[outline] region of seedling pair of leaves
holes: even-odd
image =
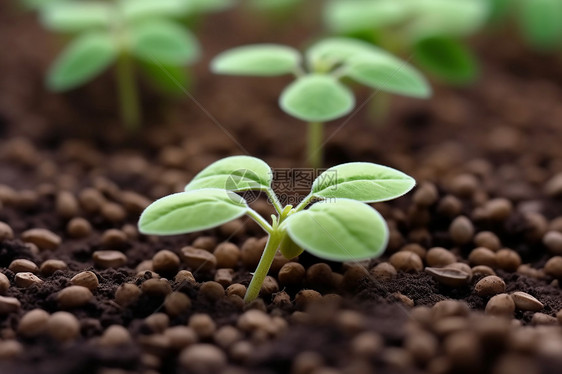
[[[113,2],[93,1],[59,1],[41,10],[41,19],[45,27],[54,31],[77,34],[75,38],[53,63],[47,75],[47,87],[56,92],[69,90],[82,85],[98,76],[112,64],[116,64],[117,81],[123,120],[129,127],[136,127],[140,121],[140,111],[134,73],[134,59],[142,66],[144,74],[165,91],[187,82],[187,74],[183,67],[193,62],[199,57],[199,46],[195,36],[176,19],[209,9],[203,0],[117,0]],[[210,3],[216,5],[226,0],[217,0]]]
[[[562,47],[562,1],[558,0],[491,0],[493,21],[497,22],[510,18],[514,18],[517,23],[526,42],[535,49],[546,51],[560,50]]]
[[[247,156],[232,156],[213,163],[202,171],[185,187],[185,191],[164,197],[149,205],[142,214],[138,224],[140,232],[145,234],[172,235],[189,233],[209,229],[246,215],[259,224],[269,236],[262,256],[248,288],[245,299],[248,303],[257,297],[278,249],[288,259],[294,258],[306,250],[318,257],[336,261],[355,261],[379,256],[385,250],[388,240],[388,230],[385,220],[375,209],[366,204],[394,199],[410,191],[415,185],[414,179],[395,169],[371,163],[347,163],[328,169],[313,182],[311,192],[295,207],[290,205],[282,206],[271,187],[273,174],[269,166],[260,159]],[[264,192],[277,212],[269,222],[250,207],[244,199],[236,193],[250,190]]]
[[[212,71],[219,74],[257,76],[278,76],[292,73],[297,78],[285,88],[279,98],[279,105],[283,111],[301,120],[309,122],[308,149],[308,160],[312,167],[319,167],[322,163],[323,122],[340,118],[351,112],[355,106],[355,99],[352,91],[340,80],[347,78],[377,90],[409,96],[423,98],[430,96],[431,90],[425,78],[412,66],[382,49],[364,42],[348,38],[331,38],[320,41],[308,48],[303,56],[295,48],[274,44],[262,44],[242,46],[228,50],[215,57],[211,63]]]
[[[476,59],[470,49],[462,43],[461,39],[479,30],[486,22],[489,11],[489,0],[333,0],[326,5],[324,15],[325,23],[331,31],[341,34],[354,35],[369,39],[376,44],[388,47],[404,55],[411,55],[416,65],[440,79],[453,84],[466,84],[474,81],[478,71]]]

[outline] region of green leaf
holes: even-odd
[[[310,209],[293,214],[285,221],[286,229],[294,242],[317,257],[335,261],[352,261],[373,258],[382,254],[386,247],[388,240],[388,230],[385,220],[375,209],[363,203],[347,199],[336,199],[315,203]]]
[[[177,193],[162,198],[149,205],[141,214],[138,225],[140,232],[145,234],[172,235],[189,233],[209,229],[240,217],[246,213],[249,209],[245,200],[241,197],[232,192],[218,189],[204,189],[195,191]]]
[[[334,0],[325,5],[324,16],[324,20],[330,30],[340,33],[344,33],[355,32],[365,30],[373,30],[394,25],[405,20],[410,13],[406,3],[395,0],[381,0],[377,1],[369,0],[357,0],[353,1],[347,0]]]
[[[390,55],[386,51],[371,44],[366,42],[350,38],[337,37],[324,39],[316,43],[307,49],[306,53],[306,57],[309,68],[313,71],[318,71],[327,72],[335,66],[348,63],[361,56],[366,56],[375,59],[385,55]]]
[[[373,88],[397,94],[421,98],[426,98],[431,96],[431,88],[422,74],[409,64],[401,60],[390,55],[381,55],[375,58],[367,56],[358,58],[351,63],[346,73],[346,75],[358,82],[364,84]]]
[[[292,259],[300,255],[304,250],[294,242],[288,234],[285,234],[282,239],[279,245],[279,250],[284,257],[288,259]]]
[[[234,75],[273,76],[292,73],[297,69],[301,59],[300,53],[296,50],[287,46],[272,44],[257,44],[238,47],[223,52],[215,57],[211,62],[211,69],[214,73]]]
[[[79,86],[92,79],[103,71],[116,59],[118,52],[115,42],[108,33],[94,32],[90,32],[77,37],[59,56],[52,65],[47,75],[47,86],[54,91],[65,91]]]
[[[24,7],[28,9],[39,10],[46,9],[47,7],[59,2],[66,1],[68,0],[21,0],[21,2],[24,6]]]
[[[475,78],[477,74],[477,64],[474,56],[465,46],[454,39],[444,36],[435,36],[419,40],[413,47],[413,55],[416,62],[425,69],[439,77],[449,82],[462,84],[472,82]]]
[[[142,61],[141,67],[145,74],[153,85],[164,92],[172,94],[180,94],[184,92],[183,89],[188,87],[190,83],[189,76],[185,67],[174,65],[166,65]]]
[[[190,0],[121,0],[119,4],[121,12],[125,20],[129,22],[136,22],[145,19],[153,19],[159,17],[182,17],[188,13]]]
[[[534,46],[541,49],[549,49],[562,46],[562,1],[558,0],[521,0],[519,6],[519,19],[523,33],[528,42]]]
[[[263,161],[254,157],[240,155],[242,156],[232,156],[216,161],[197,174],[193,179],[185,188],[186,192],[203,188],[212,188],[223,189],[236,192],[252,190],[265,190],[270,188],[272,180],[273,174],[269,166]]]
[[[182,26],[171,21],[161,20],[154,20],[135,25],[131,30],[131,51],[137,57],[146,61],[175,65],[184,65],[192,62],[199,57],[199,46],[197,41],[193,35],[186,29]]]
[[[77,32],[94,28],[108,28],[112,20],[112,8],[110,4],[94,1],[88,2],[59,2],[44,8],[41,14],[41,20],[44,26],[49,29],[64,32]]]
[[[360,162],[353,162],[339,165],[328,169],[321,174],[313,183],[311,190],[311,194],[317,197],[329,199],[332,198],[347,198],[369,203],[384,201],[396,198],[405,194],[413,188],[416,182],[413,178],[402,172],[389,167],[372,163]]]
[[[490,10],[489,0],[407,0],[410,8],[413,14],[412,19],[406,26],[406,30],[412,38],[426,37],[426,36],[442,34],[452,36],[466,36],[472,34],[481,28],[488,18]]]
[[[189,9],[190,14],[198,14],[216,12],[224,10],[229,8],[235,5],[235,0],[182,0],[188,3]]]
[[[282,109],[287,113],[301,120],[312,122],[321,122],[333,120],[341,117],[349,113],[354,108],[355,100],[352,92],[335,78],[329,75],[313,74],[299,78],[284,89],[280,97],[279,102]]]

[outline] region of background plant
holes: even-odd
[[[355,100],[351,90],[341,82],[341,78],[349,78],[354,81],[378,90],[415,97],[424,98],[430,96],[431,90],[424,77],[413,67],[382,49],[361,41],[345,38],[329,38],[312,45],[303,56],[293,48],[276,44],[262,44],[243,46],[228,50],[215,57],[211,63],[211,71],[221,74],[255,76],[275,76],[292,74],[297,78],[285,88],[279,97],[279,105],[283,111],[301,120],[309,122],[307,154],[309,163],[314,167],[320,166],[322,162],[323,123],[343,116],[351,112],[355,106]]]
[[[513,19],[518,25],[524,40],[529,45],[538,50],[547,51],[558,50],[562,48],[562,1],[556,0],[491,0],[492,9],[491,18],[495,23],[506,23],[507,20]]]
[[[462,40],[480,29],[486,22],[489,11],[489,0],[332,0],[325,6],[324,19],[327,26],[332,32],[361,38],[405,56],[411,56],[414,63],[433,75],[449,83],[464,84],[474,81],[478,71],[476,58]]]
[[[166,235],[183,234],[213,228],[247,214],[269,234],[264,251],[246,293],[245,299],[248,303],[257,297],[278,249],[288,259],[294,258],[305,250],[321,258],[336,261],[355,261],[379,256],[385,250],[388,240],[388,228],[382,216],[373,208],[365,204],[393,199],[410,191],[415,185],[414,179],[395,169],[371,163],[347,163],[328,169],[313,182],[311,192],[295,207],[288,205],[283,208],[271,187],[273,173],[268,165],[260,159],[247,156],[233,156],[215,162],[196,175],[185,188],[185,192],[176,193],[159,199],[146,208],[139,220],[139,230],[146,234]],[[267,195],[276,211],[269,222],[252,209],[244,199],[236,193],[250,190],[261,191]]]
[[[73,89],[91,80],[115,63],[122,118],[126,125],[133,128],[140,123],[140,112],[135,77],[135,59],[145,74],[162,87],[170,87],[170,80],[184,85],[188,78],[183,67],[197,59],[199,55],[199,45],[193,34],[177,21],[177,18],[202,10],[197,5],[201,1],[187,0],[119,0],[112,2],[90,1],[65,1],[57,2],[41,10],[41,19],[44,26],[50,30],[77,35],[59,56],[50,68],[47,77],[47,88],[57,92]]]

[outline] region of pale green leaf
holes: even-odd
[[[69,1],[67,0],[21,0],[21,2],[24,6],[26,9],[41,10],[45,9],[48,7],[53,5],[53,4],[65,1]]]
[[[312,122],[321,122],[333,120],[341,117],[351,112],[355,104],[355,100],[352,92],[335,78],[329,75],[313,74],[299,78],[295,81],[285,88],[280,97],[279,102],[282,109],[287,113],[301,120]]]
[[[90,32],[77,37],[59,56],[52,65],[47,76],[47,86],[54,91],[64,91],[79,86],[95,77],[108,67],[117,57],[118,51],[114,41],[110,34],[99,32]]]
[[[558,0],[521,0],[519,6],[519,18],[523,33],[527,41],[537,48],[546,49],[558,47],[562,47],[562,1]]]
[[[391,56],[389,53],[382,49],[366,42],[350,38],[336,37],[334,38],[326,38],[316,43],[307,49],[306,53],[306,57],[309,68],[314,71],[321,71],[326,72],[330,70],[335,66],[349,63],[359,57],[365,56],[370,59],[376,59],[387,56]]]
[[[330,30],[340,33],[346,33],[367,30],[373,30],[394,25],[405,20],[410,13],[409,8],[406,3],[395,0],[381,0],[377,1],[369,0],[334,0],[325,5],[324,16],[324,20]]]
[[[64,32],[77,32],[94,28],[109,28],[112,18],[112,10],[114,10],[111,5],[103,2],[87,1],[82,2],[59,2],[44,8],[41,13],[41,20],[44,26],[49,29]]]
[[[300,62],[301,58],[300,53],[296,50],[287,46],[272,44],[257,44],[238,47],[225,51],[215,57],[211,62],[211,69],[214,73],[234,75],[271,76],[282,75],[295,72]]]
[[[360,162],[353,162],[339,165],[328,169],[321,174],[313,183],[311,192],[314,196],[327,199],[334,198],[347,198],[370,203],[389,200],[404,195],[414,187],[416,182],[413,178],[402,172],[389,167],[372,163]]]
[[[294,242],[317,257],[335,261],[357,261],[377,257],[385,250],[388,240],[388,228],[384,219],[375,209],[363,203],[347,199],[335,199],[316,203],[310,209],[293,214],[285,221],[286,229]]]
[[[195,14],[210,13],[215,12],[222,11],[231,7],[236,4],[236,0],[182,0],[188,3],[189,11],[191,14]]]
[[[358,82],[379,90],[413,97],[424,98],[431,96],[431,88],[426,79],[413,67],[404,61],[389,55],[380,55],[375,58],[367,57],[362,57],[358,58],[351,63],[346,71],[346,75]]]
[[[136,22],[145,19],[153,19],[157,17],[182,17],[188,13],[190,0],[121,0],[119,3],[120,9],[124,19],[130,22]]]
[[[456,40],[445,36],[435,36],[419,40],[413,47],[413,56],[417,64],[438,77],[452,83],[462,84],[472,82],[475,78],[477,74],[477,64],[474,56],[467,48]]]
[[[154,20],[135,25],[131,30],[131,51],[137,57],[146,61],[167,64],[185,65],[193,61],[199,57],[199,46],[197,41],[193,35],[185,28],[179,24],[171,21],[161,20]]]
[[[138,225],[140,232],[145,234],[172,235],[189,233],[209,229],[243,216],[249,209],[245,200],[241,197],[232,192],[218,189],[203,189],[201,190],[177,193],[162,198],[149,205],[141,214]]]
[[[263,161],[255,157],[239,155],[241,156],[232,156],[216,161],[197,174],[193,179],[185,188],[186,192],[203,188],[218,188],[233,191],[265,190],[270,188],[273,175],[269,166]]]

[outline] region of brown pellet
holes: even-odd
[[[458,269],[452,268],[442,268],[426,267],[425,271],[430,274],[440,283],[447,286],[452,287],[460,287],[466,285],[470,280],[470,274]]]
[[[127,260],[126,255],[121,252],[112,250],[102,250],[98,251],[95,251],[92,256],[94,263],[98,266],[105,269],[110,268],[117,268],[122,266],[126,264]]]
[[[420,257],[415,253],[407,251],[401,251],[394,254],[389,258],[389,262],[398,270],[409,272],[414,272],[423,270],[423,263]]]
[[[153,270],[158,273],[165,273],[177,271],[179,267],[180,263],[180,258],[173,252],[169,250],[162,250],[153,255],[152,262]]]
[[[507,219],[511,214],[513,210],[513,204],[508,199],[502,198],[496,198],[488,201],[484,206],[484,213],[487,219],[495,221],[503,221]]]
[[[37,285],[43,282],[44,281],[32,273],[30,272],[20,272],[15,274],[15,283],[17,287],[24,288],[28,288],[32,286]]]
[[[412,197],[414,204],[424,207],[428,207],[432,205],[438,201],[439,195],[436,187],[433,183],[425,182],[419,186]]]
[[[450,195],[445,195],[439,202],[437,208],[437,212],[440,214],[450,218],[453,218],[460,215],[462,212],[463,205],[461,201],[457,197]]]
[[[56,249],[60,246],[61,242],[61,238],[50,230],[39,228],[35,228],[24,231],[21,235],[21,238],[23,241],[35,244],[39,249],[52,250]]]
[[[18,311],[20,309],[21,305],[20,301],[17,298],[11,297],[0,296],[0,315],[4,315]]]
[[[504,281],[500,278],[496,276],[486,276],[477,282],[475,286],[475,292],[480,296],[491,296],[505,292],[506,285]]]
[[[244,266],[250,269],[254,269],[257,265],[260,259],[266,243],[268,237],[265,237],[260,239],[252,238],[247,239],[243,244],[241,248],[241,259]]]
[[[278,274],[278,278],[279,282],[283,285],[296,285],[301,284],[305,276],[306,272],[305,268],[299,263],[295,262],[289,262],[282,266]]]
[[[125,345],[130,344],[132,340],[129,331],[124,327],[120,325],[110,325],[104,332],[100,338],[98,344],[105,347],[117,347]]]
[[[503,316],[512,317],[515,311],[515,304],[513,300],[509,294],[502,293],[492,297],[488,302],[485,309],[485,313],[491,315]]]
[[[501,247],[501,243],[497,235],[490,231],[482,231],[475,235],[474,242],[477,247],[484,247],[489,249],[493,251],[498,251]]]
[[[525,311],[537,311],[542,310],[544,306],[541,302],[531,295],[527,293],[518,291],[512,293],[511,296],[514,302],[517,309]]]
[[[184,270],[180,270],[176,275],[174,279],[175,283],[196,283],[196,281],[191,271]]]
[[[144,319],[143,323],[154,333],[159,334],[164,332],[169,326],[170,322],[170,318],[164,313],[153,313]]]
[[[461,317],[467,316],[470,310],[468,306],[465,302],[454,300],[443,300],[438,302],[431,308],[431,312],[433,320],[436,321],[443,319],[443,318],[456,316]]]
[[[62,271],[67,270],[68,266],[64,261],[53,259],[49,259],[42,263],[39,269],[40,273],[44,276],[49,276],[53,274],[57,271]]]
[[[173,292],[166,296],[164,303],[164,307],[167,313],[171,316],[177,316],[181,315],[191,308],[191,301],[189,297],[185,294],[181,292]]]
[[[7,240],[10,240],[14,238],[14,234],[12,229],[9,225],[4,222],[0,222],[0,242]]]
[[[404,347],[411,355],[414,360],[419,364],[423,365],[426,363],[436,355],[439,347],[439,343],[437,339],[432,334],[422,331],[418,331],[417,333],[408,335],[404,342]]]
[[[88,288],[81,286],[74,285],[65,288],[57,294],[57,300],[60,307],[64,309],[77,308],[85,305],[93,298],[93,294]]]
[[[309,287],[322,290],[332,288],[332,271],[329,265],[325,263],[316,263],[309,267],[306,271],[306,283]]]
[[[522,262],[521,258],[518,253],[510,249],[504,248],[496,252],[496,261],[499,268],[509,272],[515,272]]]
[[[112,202],[106,202],[101,205],[100,214],[108,221],[114,223],[119,223],[125,220],[127,213],[125,209],[119,204]]]
[[[531,323],[534,325],[555,325],[559,324],[557,318],[544,313],[536,313],[532,315]]]
[[[238,283],[234,283],[227,287],[226,291],[226,295],[228,296],[232,295],[236,295],[242,298],[245,296],[246,292],[246,286],[243,285]]]
[[[12,359],[22,354],[24,350],[23,345],[16,340],[8,339],[0,341],[0,360]]]
[[[240,250],[237,245],[227,242],[223,242],[218,245],[213,252],[217,262],[217,267],[222,268],[235,268],[240,260]]]
[[[214,270],[217,264],[216,258],[213,254],[208,251],[204,249],[200,249],[189,246],[181,248],[181,256],[184,263],[190,268],[194,271],[206,271],[208,272]]]
[[[451,238],[455,243],[460,245],[468,243],[472,240],[474,233],[474,227],[471,221],[467,217],[463,216],[459,216],[453,220],[449,228],[449,233]]]
[[[115,301],[120,305],[125,307],[132,304],[136,302],[140,296],[142,292],[140,288],[136,285],[131,283],[124,283],[118,287],[115,293]]]
[[[102,234],[101,243],[105,249],[109,249],[118,250],[126,248],[128,241],[128,237],[122,230],[114,229],[108,229]]]
[[[8,290],[10,286],[10,282],[8,278],[2,273],[0,273],[0,295],[4,295]]]
[[[199,296],[204,298],[210,301],[216,301],[222,299],[225,295],[225,290],[221,284],[213,281],[207,281],[209,282],[204,282],[201,286],[199,290]]]
[[[227,325],[222,327],[215,332],[213,336],[213,340],[214,340],[216,344],[225,349],[229,347],[236,342],[242,340],[243,336],[240,331],[236,328],[232,326]]]
[[[203,249],[210,252],[213,251],[216,246],[216,238],[211,236],[201,236],[197,238],[193,242],[192,246],[199,249]]]
[[[262,284],[259,292],[260,296],[269,296],[279,291],[279,286],[275,278],[274,278],[270,276],[266,276]]]
[[[56,195],[55,207],[55,211],[60,217],[65,219],[69,219],[78,215],[79,211],[79,204],[77,200],[74,195],[70,192],[66,191],[61,191]]]
[[[237,323],[237,327],[243,331],[250,332],[257,330],[262,330],[266,332],[270,331],[272,322],[270,317],[264,312],[260,310],[255,309],[251,309],[243,313],[238,319]]]
[[[120,193],[120,200],[124,208],[129,212],[133,214],[139,214],[149,205],[151,201],[144,196],[132,191],[124,191]]]
[[[186,326],[174,326],[167,328],[164,332],[164,336],[168,338],[171,347],[176,350],[180,350],[188,346],[197,342],[198,338],[195,332],[190,328]]]
[[[66,312],[61,311],[55,313],[50,316],[47,322],[47,331],[51,337],[58,341],[65,342],[69,341],[74,340],[79,336],[80,332],[80,324],[77,318],[73,314]]]
[[[99,285],[99,281],[95,273],[91,271],[85,271],[75,275],[75,276],[71,278],[71,282],[73,285],[85,287],[92,291],[96,290]]]
[[[470,174],[460,174],[452,179],[450,183],[450,188],[453,193],[458,196],[463,197],[469,197],[473,195],[476,191],[479,185],[480,184],[478,180],[474,175]]]
[[[25,314],[21,319],[18,325],[17,331],[21,336],[28,337],[34,337],[38,336],[42,334],[46,331],[46,326],[50,316],[49,313],[42,309],[33,309]]]
[[[547,261],[544,267],[544,271],[546,274],[558,279],[562,279],[562,256],[554,256]]]
[[[16,259],[11,262],[8,268],[14,273],[23,272],[37,273],[39,270],[38,266],[34,263],[32,261],[24,259]]]
[[[447,356],[454,368],[474,368],[474,366],[481,362],[482,352],[478,337],[474,332],[464,331],[450,335],[444,340],[443,345],[444,350]]]
[[[542,241],[545,246],[546,246],[550,253],[554,255],[562,255],[562,232],[554,231],[549,231],[543,236]]]
[[[92,227],[89,221],[85,219],[80,217],[72,218],[68,223],[66,227],[66,231],[68,235],[74,238],[85,238],[92,234]]]
[[[491,275],[496,275],[495,271],[490,267],[485,265],[477,265],[472,268],[472,271],[473,275],[482,275],[486,276]]]
[[[322,295],[318,292],[314,290],[301,290],[296,294],[295,299],[295,305],[297,309],[302,310],[307,306],[313,303],[318,302],[322,299]]]
[[[428,250],[426,255],[425,260],[428,265],[432,267],[443,267],[450,264],[456,262],[456,256],[451,252],[444,248],[440,247],[433,247]]]
[[[382,262],[373,267],[370,271],[370,273],[375,279],[380,280],[390,280],[394,278],[397,274],[396,268],[394,266],[387,262]]]
[[[165,279],[152,278],[147,280],[142,283],[141,288],[142,292],[148,295],[157,296],[165,296],[171,293],[172,289],[170,283]]]
[[[496,253],[489,249],[484,247],[477,247],[471,251],[468,258],[470,263],[473,265],[483,265],[488,266],[494,269],[497,265]]]
[[[188,326],[195,332],[200,339],[206,339],[212,337],[216,330],[216,324],[208,314],[196,313],[198,314],[193,314],[190,318],[188,322]]]
[[[220,283],[223,287],[227,287],[232,283],[234,274],[234,270],[231,268],[225,268],[223,269],[219,269],[215,272],[214,281]]]
[[[194,344],[182,350],[179,356],[179,363],[185,368],[197,373],[218,373],[227,365],[227,358],[224,352],[215,346],[210,344]]]

